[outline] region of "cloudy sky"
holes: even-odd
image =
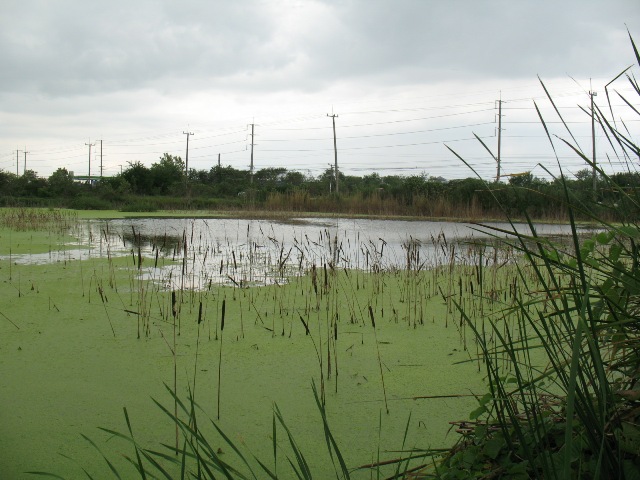
[[[474,174],[445,147],[456,149],[485,179],[496,176],[496,162],[473,136],[477,134],[494,153],[497,149],[498,99],[502,99],[502,174],[530,171],[539,176],[546,175],[539,163],[557,172],[556,162],[534,107],[535,100],[551,128],[566,137],[542,89],[539,76],[558,103],[581,148],[590,152],[590,119],[579,107],[589,107],[589,90],[597,91],[596,103],[605,106],[604,86],[635,60],[627,29],[640,46],[640,2],[633,0],[249,0],[169,1],[1,0],[0,13],[0,169],[22,174],[25,166],[45,177],[61,167],[86,176],[91,152],[91,175],[113,175],[137,160],[149,166],[165,152],[185,158],[187,131],[189,135],[189,167],[207,170],[218,162],[242,169],[249,168],[252,124],[255,168],[283,167],[317,176],[334,161],[331,113],[335,117],[339,167],[346,175],[367,173],[466,177]],[[611,101],[638,139],[638,120],[616,95]],[[572,173],[584,167],[567,149],[560,148],[560,163]],[[629,82],[623,76],[608,88],[630,96]],[[598,157],[607,158],[607,138],[597,135]],[[626,168],[609,155],[607,169]],[[637,64],[627,72],[640,78]]]

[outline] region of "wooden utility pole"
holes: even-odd
[[[251,127],[251,145],[250,166],[250,182],[251,186],[253,184],[254,170],[254,125],[252,122]]]
[[[337,151],[336,130],[335,123],[335,119],[339,115],[331,113],[331,115],[327,114],[327,116],[332,118],[333,130],[334,154],[334,158],[335,164],[334,163],[335,186],[335,191],[337,195],[339,192],[339,175],[338,166]]]
[[[499,182],[501,177],[501,133],[502,129],[501,125],[502,115],[501,111],[502,109],[502,103],[501,96],[498,102],[498,130],[497,135],[498,135],[497,158],[497,168],[496,181]]]
[[[16,176],[19,176],[19,152],[20,152],[17,148],[16,153]]]
[[[91,187],[91,147],[96,145],[94,144],[96,143],[92,144],[89,140],[89,143],[85,143],[86,147],[87,145],[89,149],[88,160],[88,178],[89,184]]]
[[[591,106],[591,123],[592,145],[592,160],[593,164],[592,171],[593,195],[595,201],[597,198],[597,183],[596,160],[595,132],[595,121],[594,100],[594,96],[597,96],[597,92],[589,91],[590,100]]]
[[[185,164],[185,187],[187,186],[188,182],[188,163],[189,143],[189,137],[195,133],[191,132],[186,131],[188,132],[183,132],[183,134],[187,135],[186,147]]]
[[[102,149],[103,141],[101,138],[100,143],[100,176],[101,180],[103,176],[103,151]]]
[[[26,161],[26,157],[27,153],[31,153],[27,151],[25,146],[24,156],[24,160],[23,175],[25,174],[27,169],[26,165],[27,165]]]

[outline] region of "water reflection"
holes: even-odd
[[[245,286],[287,282],[288,277],[307,272],[312,266],[332,268],[358,268],[373,272],[404,269],[415,270],[482,261],[500,263],[509,261],[514,251],[493,248],[494,231],[471,224],[447,222],[329,218],[305,218],[286,221],[226,219],[196,219],[137,218],[87,221],[75,233],[77,242],[65,246],[65,250],[11,257],[13,262],[26,263],[64,262],[99,257],[131,256],[141,275],[171,288],[201,288],[213,284]],[[544,236],[570,235],[569,225],[541,224],[536,226],[537,234]],[[486,225],[509,231],[514,230],[510,224],[493,223]],[[529,232],[529,226],[522,224],[515,227],[522,232]]]

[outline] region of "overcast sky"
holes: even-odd
[[[439,0],[245,0],[173,1],[1,0],[0,11],[0,169],[21,174],[26,167],[46,177],[59,167],[87,175],[91,142],[91,175],[99,175],[101,158],[104,175],[113,175],[137,160],[149,166],[165,152],[185,158],[187,131],[190,135],[189,167],[207,170],[218,162],[238,168],[249,168],[251,143],[250,124],[254,124],[254,168],[281,167],[317,175],[334,162],[332,120],[327,114],[335,113],[339,168],[346,174],[424,174],[456,179],[474,174],[446,148],[446,144],[466,158],[485,179],[496,175],[496,163],[473,135],[478,134],[494,152],[497,148],[497,100],[503,98],[502,169],[504,174],[529,171],[544,177],[540,162],[553,170],[556,161],[534,108],[534,99],[552,127],[557,118],[545,97],[538,75],[556,99],[585,151],[590,151],[589,118],[577,106],[589,106],[589,89],[599,93],[595,101],[605,106],[604,86],[635,60],[626,29],[640,46],[640,0],[527,0],[523,1]],[[559,159],[568,172],[585,167],[564,148]],[[629,82],[623,77],[610,86],[629,96]],[[615,96],[620,116],[637,121]],[[606,156],[606,138],[598,136],[598,149]],[[639,123],[627,124],[637,139]],[[607,168],[624,168],[613,159]],[[628,72],[639,77],[637,64]],[[637,106],[639,97],[629,97]]]

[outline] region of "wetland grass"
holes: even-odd
[[[637,245],[640,228],[637,221],[640,204],[634,194],[616,184],[596,162],[581,152],[545,85],[541,82],[548,100],[572,139],[560,141],[577,155],[620,196],[618,200],[629,208],[629,217],[619,225],[609,224],[595,200],[585,203],[576,201],[561,171],[560,181],[571,227],[570,242],[563,243],[540,237],[525,211],[529,227],[527,232],[510,231],[509,245],[524,257],[515,276],[493,277],[503,282],[487,282],[483,274],[483,262],[479,262],[477,283],[484,300],[480,307],[500,301],[505,302],[498,315],[485,316],[479,326],[458,303],[458,309],[477,340],[489,383],[490,392],[481,399],[469,422],[457,422],[461,443],[445,455],[441,464],[423,473],[442,478],[456,478],[482,471],[489,475],[500,475],[503,471],[522,478],[637,478],[640,465],[639,421],[637,388],[640,384],[638,367],[639,317],[637,284],[640,280]],[[600,108],[587,111],[618,150],[618,159],[634,170],[638,167],[629,162],[640,149]],[[580,234],[576,219],[580,215],[590,218],[599,231],[586,238]],[[554,152],[556,148],[548,125],[535,105]],[[504,236],[507,230],[493,227],[496,238]],[[640,54],[631,38],[636,60],[640,66]],[[637,94],[640,90],[634,78],[627,76]]]

